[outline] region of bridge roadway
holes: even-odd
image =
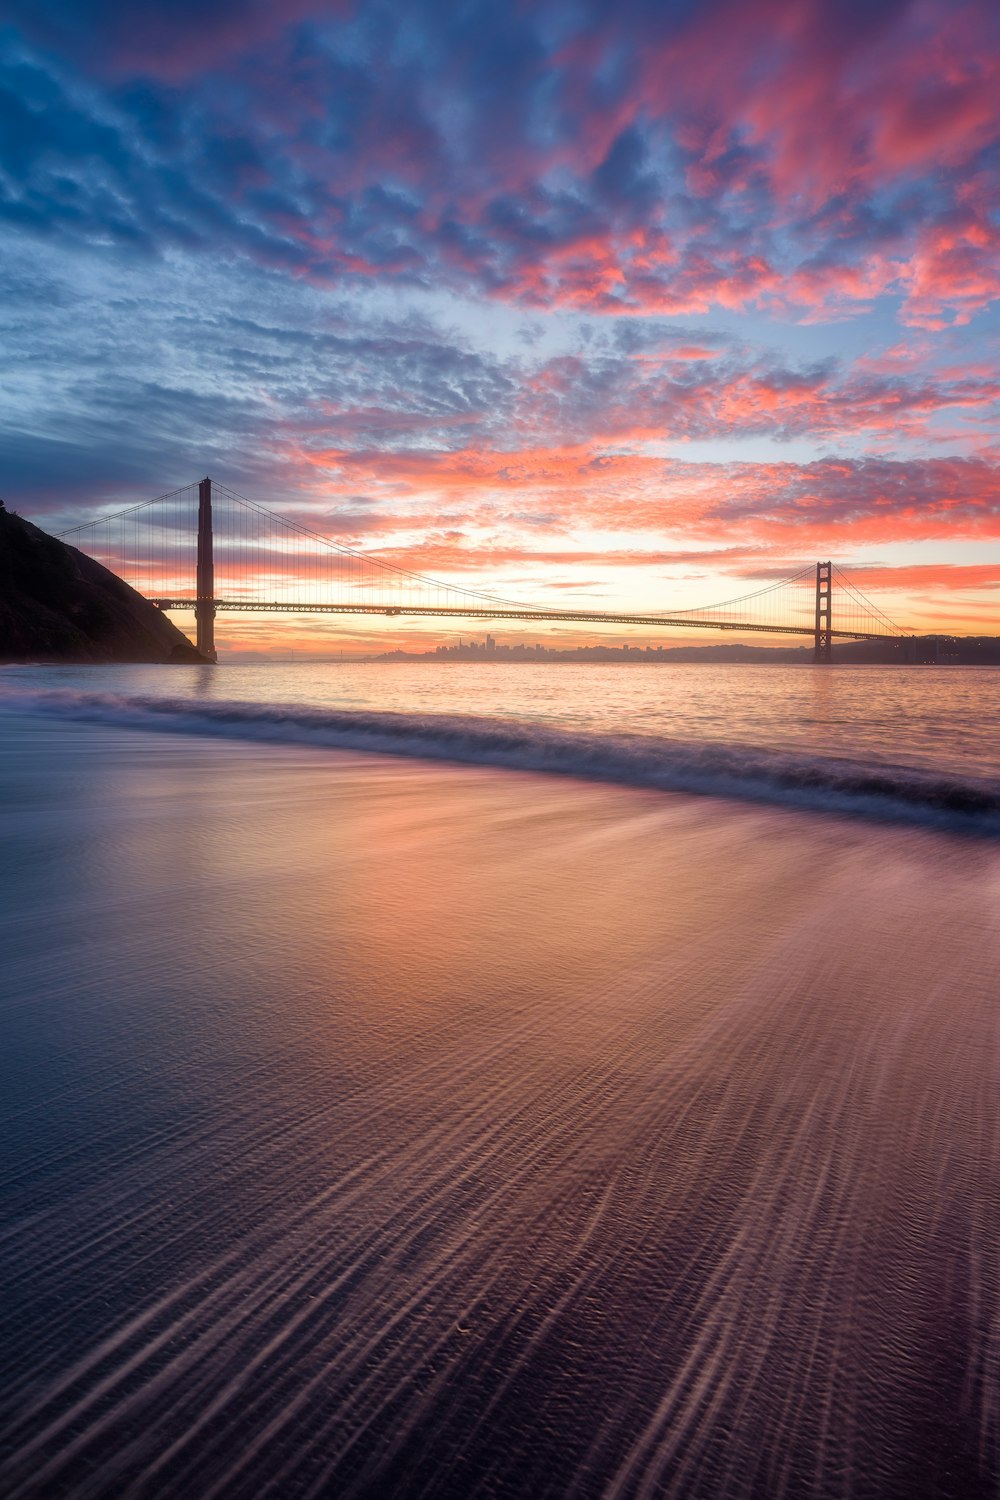
[[[350,614],[389,616],[429,616],[455,619],[524,620],[689,628],[807,636],[814,635],[814,624],[785,625],[754,622],[636,614],[618,614],[595,612],[484,607],[393,606],[370,604],[330,604],[240,601],[213,599],[215,611]],[[829,633],[834,638],[861,640],[899,639],[898,634],[834,628]],[[195,598],[150,600],[160,610],[194,609],[197,602]]]

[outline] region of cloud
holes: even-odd
[[[63,56],[83,58],[94,71],[107,75],[135,72],[174,82],[185,80],[246,54],[252,48],[268,44],[292,24],[311,14],[346,15],[350,8],[333,0],[283,0],[280,8],[262,0],[147,0],[139,7],[116,0],[84,0],[84,4],[61,0],[11,0],[5,12],[34,42]]]
[[[6,491],[21,508],[69,517],[71,506],[141,499],[207,472],[262,501],[343,538],[392,536],[393,547],[415,546],[443,517],[484,550],[487,531],[497,546],[554,552],[555,534],[596,555],[584,532],[646,532],[715,544],[728,530],[784,548],[794,530],[821,548],[850,546],[863,536],[995,535],[996,476],[989,456],[935,455],[942,423],[991,431],[1000,394],[996,363],[929,365],[892,349],[853,360],[832,357],[803,363],[706,329],[694,345],[689,330],[655,320],[601,337],[572,337],[564,354],[513,341],[505,354],[441,323],[292,288],[265,271],[182,272],[153,278],[139,267],[90,292],[86,262],[66,280],[52,273],[53,253],[11,262],[0,275],[10,367],[5,412]],[[758,436],[839,444],[844,455],[801,462],[679,462],[684,443],[739,443]],[[874,445],[924,444],[925,454],[850,453],[862,438]]]
[[[0,131],[0,198],[6,218],[35,233],[127,253],[230,253],[327,287],[389,278],[403,286],[443,286],[542,308],[676,315],[756,306],[806,318],[839,315],[890,295],[908,322],[931,328],[967,319],[998,297],[997,145],[1000,140],[1000,17],[984,0],[952,7],[939,0],[893,0],[849,8],[831,0],[712,0],[707,5],[579,4],[548,0],[529,8],[500,10],[486,0],[451,9],[423,0],[408,8],[405,25],[389,0],[339,6],[305,0],[283,7],[229,0],[191,7],[35,0],[8,8]]]
[[[907,564],[894,567],[865,566],[852,569],[851,578],[860,588],[928,589],[961,592],[1000,589],[1000,563],[974,564],[935,563],[931,564]]]
[[[641,588],[691,571],[749,579],[819,555],[847,556],[907,541],[996,540],[1000,356],[989,311],[1000,295],[1000,17],[983,1],[703,0],[542,0],[528,7],[378,0],[221,3],[127,6],[116,0],[13,2],[0,32],[0,330],[7,357],[3,488],[11,503],[56,523],[91,505],[125,504],[204,473],[368,552],[493,582],[493,572],[579,587]],[[911,575],[914,589],[953,591],[953,573]]]

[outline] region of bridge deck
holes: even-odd
[[[768,633],[813,637],[814,623],[798,625],[767,624],[756,622],[654,615],[496,607],[395,606],[372,604],[331,604],[241,601],[214,599],[216,611],[255,612],[313,613],[391,616],[426,616],[456,619],[491,619],[634,625],[655,628],[695,628],[752,633]],[[903,639],[892,633],[834,628],[830,633],[833,638],[860,640]],[[162,610],[193,609],[197,601],[193,598],[161,598],[150,601]]]

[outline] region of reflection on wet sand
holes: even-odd
[[[996,998],[1000,855],[992,843],[528,775],[24,722],[5,731],[3,778],[17,876],[5,892],[4,1100],[2,1489],[10,1497],[628,1496],[988,1496],[996,1490],[1000,1127]]]

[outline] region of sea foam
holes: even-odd
[[[660,738],[636,734],[600,734],[498,717],[338,709],[231,701],[7,687],[0,695],[0,710],[146,730],[375,753],[571,776],[657,790],[717,796],[936,827],[994,837],[1000,835],[1000,780],[963,774],[948,775],[914,766],[719,741]]]

